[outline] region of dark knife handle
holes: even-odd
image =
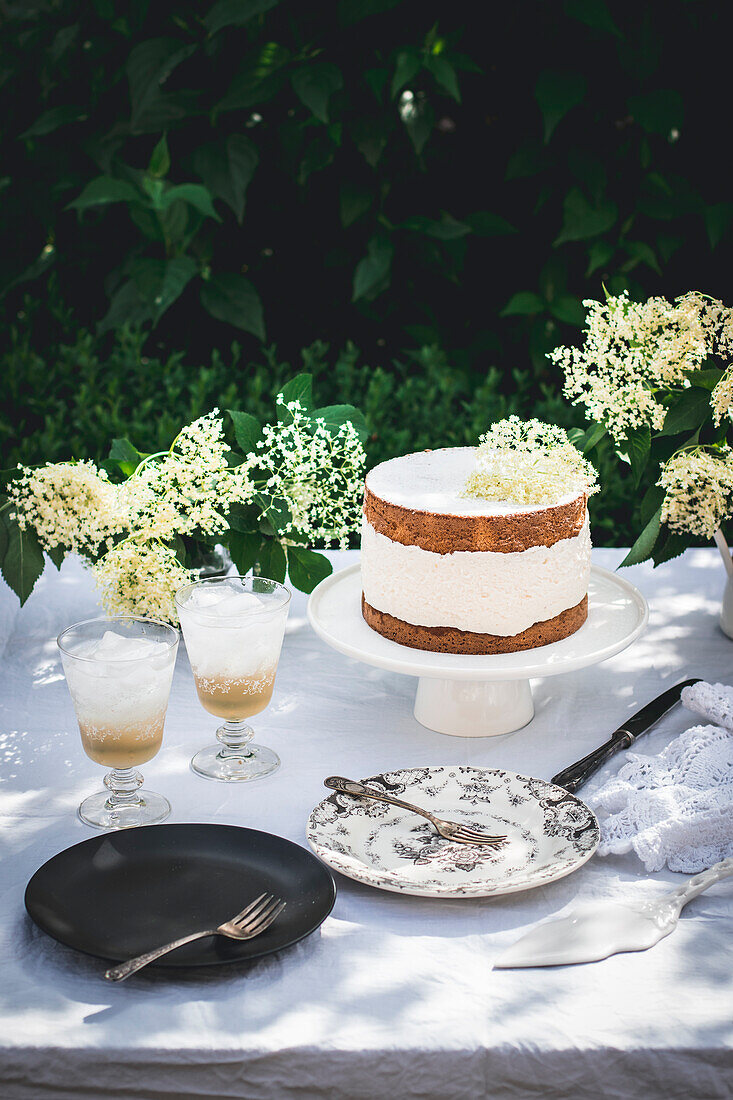
[[[623,726],[616,730],[608,741],[594,750],[586,756],[556,774],[552,779],[552,783],[574,793],[612,756],[621,749],[627,748],[643,733],[658,721],[675,705],[679,702],[682,689],[698,682],[700,678],[692,678],[675,685],[650,702],[625,722]]]

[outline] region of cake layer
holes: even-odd
[[[549,620],[537,623],[513,637],[506,637],[484,633],[470,632],[448,627],[428,627],[411,624],[377,610],[369,605],[362,595],[362,615],[371,628],[385,637],[400,644],[413,648],[437,652],[465,654],[492,654],[512,652],[540,647],[562,639],[576,632],[587,619],[587,595],[575,606],[566,610]]]
[[[586,496],[582,492],[569,495],[552,505],[521,505],[509,502],[498,502],[464,496],[464,485],[475,464],[475,448],[465,447],[419,452],[387,461],[374,468],[366,477],[364,511],[367,521],[377,531],[397,543],[416,546],[435,553],[449,554],[458,551],[517,553],[534,546],[551,546],[558,541],[578,536],[586,519]]]
[[[365,518],[362,525],[362,586],[366,601],[374,609],[415,626],[449,628],[491,635],[514,636],[577,605],[587,593],[591,548],[589,526],[586,521],[578,535],[555,542],[551,546],[539,545],[514,553],[458,551],[451,553],[439,553],[394,541],[374,529]]]

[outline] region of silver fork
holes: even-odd
[[[506,835],[491,835],[455,822],[443,819],[420,807],[382,792],[365,784],[337,776],[330,776],[324,780],[324,785],[331,789],[358,797],[372,798],[392,804],[420,815],[427,819],[441,836],[448,840],[459,843],[477,845],[497,849],[503,846],[507,839]]]
[[[180,938],[108,969],[105,974],[106,979],[112,981],[122,981],[145,966],[178,947],[204,937],[216,935],[222,935],[235,940],[249,940],[263,933],[285,909],[286,902],[269,894],[263,893],[235,916],[213,929],[196,932]]]

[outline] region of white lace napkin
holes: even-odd
[[[733,687],[719,683],[711,684],[701,681],[694,685],[684,688],[681,694],[681,701],[686,708],[728,730],[733,732]]]
[[[692,727],[672,741],[658,755],[650,756],[629,752],[619,772],[600,786],[586,801],[599,813],[602,835],[598,855],[621,854],[633,850],[643,862],[647,871],[658,871],[666,864],[670,870],[693,874],[733,854],[733,687],[702,682],[682,692],[682,701],[690,710],[722,724]]]

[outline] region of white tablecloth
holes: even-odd
[[[8,589],[0,590],[1,705],[0,760],[0,1095],[6,1100],[221,1100],[225,1098],[373,1100],[391,1094],[406,1098],[579,1100],[604,1098],[725,1099],[733,1095],[733,884],[724,881],[688,906],[676,932],[647,953],[618,955],[598,964],[549,970],[491,971],[496,954],[536,922],[588,898],[652,896],[680,878],[667,872],[648,878],[634,856],[593,860],[567,879],[530,892],[483,900],[429,900],[381,892],[339,877],[337,904],[321,930],[290,950],[249,966],[202,972],[145,972],[120,987],[104,982],[101,963],[62,947],[34,927],[23,910],[23,887],[48,857],[93,834],[74,815],[81,798],[100,786],[101,770],[83,755],[54,640],[60,628],[96,613],[96,595],[77,562],[48,568],[22,612]],[[646,565],[624,572],[651,601],[651,626],[630,649],[598,667],[535,683],[536,717],[529,727],[507,737],[467,740],[430,733],[412,718],[415,680],[362,665],[330,650],[314,636],[305,619],[305,597],[295,595],[272,706],[252,724],[284,762],[276,775],[246,787],[207,782],[190,773],[192,751],[211,740],[215,722],[197,703],[185,654],[179,656],[162,752],[143,769],[150,787],[170,797],[173,822],[209,821],[261,828],[305,845],[304,827],[309,811],[323,796],[322,779],[331,772],[358,777],[393,768],[435,764],[471,764],[505,768],[546,777],[600,743],[629,713],[680,678],[695,675],[733,682],[733,646],[716,625],[724,574],[716,551],[699,549],[654,571]],[[679,706],[642,743],[651,753],[693,721]],[[595,552],[596,563],[613,569],[623,554],[613,550]],[[339,566],[354,555],[336,555]]]

